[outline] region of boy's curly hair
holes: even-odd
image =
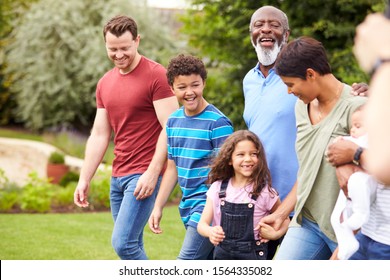
[[[182,75],[186,76],[194,74],[199,74],[204,82],[207,78],[207,71],[204,64],[201,59],[200,59],[191,55],[180,54],[171,60],[167,68],[167,73],[166,73],[169,84],[172,88],[175,77]]]

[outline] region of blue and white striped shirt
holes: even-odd
[[[206,193],[208,189],[206,182],[209,171],[210,159],[218,152],[220,147],[227,137],[233,133],[233,127],[231,121],[220,111],[213,105],[209,104],[200,114],[193,116],[186,116],[183,107],[174,112],[168,119],[166,128],[168,140],[168,159],[174,160],[177,169],[178,177],[178,182],[182,191],[182,199],[179,206],[179,211],[183,222],[186,226],[190,225],[196,228],[204,207],[206,200]]]

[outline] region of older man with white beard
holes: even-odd
[[[273,186],[278,190],[282,200],[286,197],[296,180],[298,165],[295,150],[296,129],[294,108],[297,98],[293,95],[287,94],[287,87],[273,69],[274,64],[280,50],[287,41],[290,33],[288,19],[285,13],[275,7],[269,6],[263,6],[256,11],[252,16],[249,28],[252,43],[256,51],[259,61],[256,66],[247,73],[243,81],[243,88],[245,100],[245,107],[243,116],[248,128],[259,136],[265,148],[267,159],[271,173]]]
[[[248,72],[243,81],[243,87],[245,102],[245,107],[243,116],[248,128],[259,136],[264,146],[271,175],[273,187],[278,191],[282,200],[284,200],[296,181],[298,168],[298,163],[295,151],[296,128],[294,107],[296,102],[296,96],[287,94],[287,87],[276,73],[273,68],[276,59],[283,45],[287,43],[290,32],[289,28],[288,19],[285,13],[275,7],[269,6],[263,6],[253,13],[249,28],[252,43],[256,51],[259,61],[255,67]],[[269,259],[272,258],[279,242],[270,242],[269,247]]]

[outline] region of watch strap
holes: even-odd
[[[354,155],[353,162],[356,165],[360,165],[360,161],[361,155],[363,151],[363,148],[362,147],[358,147],[358,148],[355,153]]]
[[[386,58],[384,59],[378,59],[374,65],[371,71],[370,70],[370,74],[372,77],[375,73],[380,67],[382,65],[385,63],[390,63],[390,58]]]

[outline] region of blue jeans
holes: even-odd
[[[360,232],[358,232],[355,237],[359,242],[359,248],[357,252],[353,255],[351,256],[350,260],[389,260],[390,258],[390,245],[383,244],[376,241],[365,235]]]
[[[207,260],[207,259],[211,260],[212,258],[214,246],[209,240],[209,239],[202,236],[197,232],[197,229],[191,226],[187,226],[185,236],[179,256],[176,258],[179,260]]]
[[[119,257],[123,260],[146,260],[148,259],[145,252],[143,242],[143,231],[153,208],[155,200],[161,180],[161,175],[159,178],[155,190],[151,196],[142,200],[136,200],[134,193],[138,180],[141,174],[134,174],[121,177],[111,177],[110,196],[111,209],[114,222],[114,227],[112,235],[112,246]]]
[[[301,227],[290,227],[287,232],[276,254],[275,260],[328,260],[337,246],[337,243],[328,238],[319,228],[318,224],[312,222],[304,218],[303,217]]]

